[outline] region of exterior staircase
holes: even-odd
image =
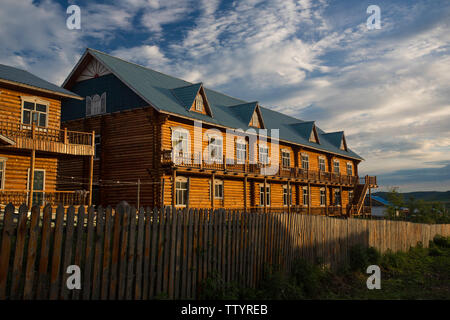
[[[351,215],[360,215],[363,209],[365,200],[367,193],[368,190],[371,184],[371,178],[373,177],[366,176],[365,177],[361,179],[355,183],[354,194],[352,203],[350,204],[349,213]]]

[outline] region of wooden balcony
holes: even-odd
[[[184,154],[175,157],[170,149],[162,152],[161,161],[164,166],[174,167],[178,169],[190,171],[208,171],[221,172],[232,175],[243,174],[250,176],[261,177],[268,176],[285,180],[290,180],[315,183],[335,185],[354,186],[358,183],[358,177],[354,176],[321,171],[306,170],[296,167],[284,167],[280,165],[275,175],[268,170],[269,166],[265,166],[261,164],[255,164],[247,162],[238,164],[229,159],[223,159],[222,161],[213,163],[200,158],[200,154]],[[376,186],[376,177],[369,177],[372,188]]]
[[[346,215],[347,211],[339,206],[331,206],[325,207],[327,206],[314,207],[308,208],[307,206],[303,206],[291,205],[290,212],[293,213],[303,214],[320,215],[337,216]],[[269,213],[285,213],[289,212],[288,206],[279,207],[267,206],[265,210]],[[255,207],[251,207],[246,209],[242,208],[237,209],[233,208],[231,210],[245,211],[250,212],[260,213],[264,213],[264,207],[260,206]]]
[[[54,153],[73,155],[88,156],[94,155],[95,149],[93,144],[94,140],[94,133],[80,132],[42,127],[38,127],[34,125],[25,125],[20,123],[4,121],[0,121],[0,146],[17,149],[26,149]]]
[[[53,206],[64,205],[64,206],[77,205],[88,205],[88,192],[82,191],[43,191],[33,190],[33,205],[45,206],[45,205],[49,204]],[[27,204],[29,199],[28,197],[29,191],[27,190],[14,190],[4,189],[0,191],[0,204],[3,205],[10,203],[17,207],[24,203]]]

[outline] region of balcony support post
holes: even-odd
[[[325,186],[325,204],[326,214],[328,217],[328,196],[329,188],[327,183]]]
[[[31,153],[30,165],[29,182],[29,194],[28,205],[29,209],[31,209],[33,201],[33,197],[34,181],[35,161],[35,151],[34,146]],[[33,143],[34,145],[34,140]]]
[[[211,178],[211,207],[214,211],[214,207],[215,203],[214,205],[215,191],[215,174],[213,171]]]
[[[343,212],[343,192],[342,185],[340,185],[340,200],[339,198],[340,206],[340,213],[342,216]]]
[[[88,200],[89,198],[88,205],[91,206],[92,204],[92,194],[93,176],[94,159],[94,155],[91,155],[90,157],[89,176],[89,191]],[[92,145],[93,150],[95,150],[95,131],[92,131],[91,143]]]
[[[243,187],[244,195],[244,212],[247,212],[247,175],[245,175],[244,178],[244,189]]]
[[[288,179],[287,186],[287,194],[288,200],[287,198],[288,204],[288,214],[292,213],[291,212],[291,189],[290,182]]]
[[[174,167],[173,171],[172,182],[172,209],[175,208],[176,186],[176,170]]]
[[[263,195],[264,197],[263,201],[264,205],[264,212],[266,215],[267,211],[267,179],[268,178],[264,177],[264,191]]]
[[[307,186],[308,190],[308,214],[311,214],[311,186],[309,181]]]

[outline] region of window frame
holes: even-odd
[[[288,206],[289,204],[292,205],[292,187],[289,193],[288,191],[289,191],[288,185],[286,184],[284,185],[283,186],[283,206]]]
[[[37,97],[35,97],[21,96],[21,123],[22,125],[31,127],[33,123],[33,113],[37,113],[38,115],[37,127],[42,128],[48,128],[49,115],[50,107],[50,102]],[[30,123],[24,123],[24,115],[25,111],[30,112]],[[41,114],[45,114],[46,116],[45,125],[43,126],[39,125],[40,120],[40,116]],[[25,103],[26,102],[34,104],[34,109],[32,110],[26,109],[26,111],[24,107]],[[46,112],[40,111],[39,112],[36,108],[38,104],[46,107]]]
[[[304,170],[308,171],[309,169],[309,154],[303,153],[301,155],[301,166],[302,170]],[[306,159],[306,161],[303,160]],[[305,164],[307,165],[304,165]]]
[[[173,161],[178,163],[180,159],[184,161],[185,158],[190,155],[190,134],[188,129],[181,127],[174,127],[173,126],[171,135],[172,153]],[[178,144],[174,145],[175,139],[174,141],[174,136],[177,134],[186,134],[186,151],[180,150],[176,150],[179,149]],[[180,157],[180,151],[182,151],[182,156]]]
[[[100,160],[101,156],[101,135],[99,134],[95,134],[94,141],[94,160]],[[98,142],[97,143],[97,139],[98,137],[100,141]]]
[[[282,168],[290,168],[291,166],[291,155],[290,151],[286,149],[282,149],[281,152],[282,164]],[[286,161],[286,165],[285,163]]]
[[[194,109],[195,111],[202,112],[204,111],[204,100],[201,94],[199,93],[198,93],[195,99],[194,105],[195,103]],[[201,101],[201,103],[198,102]]]
[[[217,134],[209,134],[208,137],[208,161],[212,162],[213,163],[222,163],[223,161],[223,138],[221,135]],[[220,158],[218,153],[215,157],[211,155],[213,149],[218,148],[219,146],[219,145],[214,144],[211,142],[216,142],[220,140],[220,149],[218,149],[220,154]],[[214,141],[211,140],[214,139]]]
[[[269,160],[269,148],[267,144],[259,144],[258,147],[258,157],[259,163],[263,165],[267,165],[270,163]],[[267,153],[265,154],[261,152],[262,149],[267,150]],[[263,159],[267,159],[266,161],[262,161]],[[263,157],[264,156],[266,157]]]
[[[245,163],[247,159],[247,144],[245,140],[243,139],[240,139],[236,140],[236,160],[237,164],[245,164]],[[240,159],[239,155],[243,155],[241,154],[244,153],[244,160]],[[244,146],[244,149],[239,149],[238,146]]]
[[[309,205],[309,192],[308,187],[302,187],[302,202],[303,206],[308,207]],[[305,204],[305,195],[307,200]],[[305,193],[306,190],[306,195]]]
[[[334,161],[333,159],[333,173],[338,174],[340,174],[340,161],[335,159]],[[337,163],[337,167],[336,165]]]
[[[214,184],[213,191],[214,199],[217,200],[223,200],[224,198],[224,181],[220,179],[214,179]],[[216,191],[216,186],[219,186],[221,190],[221,196],[217,196]]]
[[[319,190],[320,206],[326,206],[326,189],[324,188],[320,188]]]
[[[178,207],[185,207],[187,206],[187,202],[189,190],[188,180],[186,177],[180,176],[175,178],[175,206]],[[180,192],[185,203],[179,203],[179,196]],[[181,188],[181,184],[185,184],[187,188]],[[178,183],[180,183],[180,187],[179,188]]]
[[[318,159],[318,163],[319,171],[326,172],[326,161],[325,157],[321,156],[319,156]],[[322,166],[323,164],[323,168],[322,170]]]
[[[335,188],[333,192],[334,192],[334,205],[340,207],[342,206],[342,195],[339,188]],[[339,197],[338,197],[335,195],[339,194]],[[337,200],[339,198],[339,203]]]
[[[269,206],[270,206],[271,202],[271,188],[270,184],[266,184],[266,205]],[[262,184],[264,183],[260,184],[260,207],[264,207],[264,184]]]
[[[347,162],[346,165],[346,171],[347,175],[352,176],[353,174],[353,164],[351,162]]]

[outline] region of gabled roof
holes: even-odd
[[[273,110],[262,107],[256,102],[249,102],[226,95],[202,86],[204,92],[208,99],[208,104],[215,117],[196,112],[192,112],[187,109],[184,100],[190,100],[194,91],[200,84],[194,84],[112,56],[92,49],[87,49],[63,85],[67,90],[72,87],[83,65],[93,58],[97,59],[113,74],[147,103],[158,111],[208,123],[214,125],[245,130],[249,129],[250,118],[257,109],[259,111],[265,129],[279,129],[279,139],[285,141],[352,158],[362,160],[360,156],[349,149],[344,151],[334,144],[332,139],[328,141],[329,137],[320,128],[316,127],[320,144],[309,141],[310,136],[306,136],[300,133],[294,124],[305,122]],[[308,124],[305,128],[312,125]]]
[[[52,94],[63,97],[75,98],[76,99],[83,99],[74,93],[67,90],[45,80],[34,75],[27,71],[9,66],[0,64],[0,82],[15,85],[26,88],[40,91]]]
[[[311,137],[313,134],[316,140],[317,138],[317,143],[320,143],[320,139],[317,132],[315,125],[315,121],[307,121],[305,122],[301,122],[292,124],[292,127],[296,129],[298,133],[302,135],[305,139],[307,139],[311,141]]]
[[[326,138],[329,141],[336,147],[342,150],[342,145],[344,150],[347,150],[347,146],[343,130],[338,132],[335,132],[323,134]]]
[[[263,129],[264,127],[265,129],[264,121],[257,101],[253,101],[255,102],[244,103],[236,105],[230,106],[229,108],[230,112],[242,121],[246,126],[247,127],[249,126],[252,119],[253,114],[256,112],[258,115],[260,123]]]
[[[171,90],[173,93],[188,110],[190,109],[202,85],[202,83],[196,83],[198,84],[194,84],[186,86],[175,88]]]

